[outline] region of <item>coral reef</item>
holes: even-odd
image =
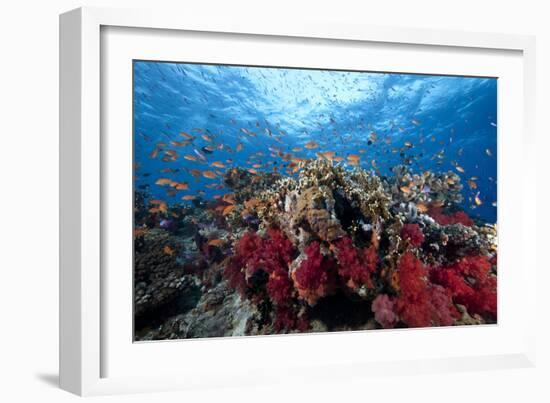
[[[180,299],[191,301],[176,314],[165,314],[163,323],[138,330],[139,339],[146,340],[168,338],[201,337],[404,327],[442,326],[495,323],[497,318],[496,289],[496,226],[473,220],[457,206],[462,196],[460,178],[453,172],[413,174],[404,166],[395,167],[393,177],[383,177],[356,167],[352,170],[324,158],[297,162],[294,176],[282,177],[275,173],[252,173],[236,168],[227,170],[222,180],[233,192],[214,202],[197,202],[191,206],[170,208],[165,211],[156,206],[151,214],[140,212],[136,225],[135,308],[137,317],[157,314]],[[140,198],[140,209],[151,209],[145,198]]]

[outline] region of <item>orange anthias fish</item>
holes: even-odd
[[[209,136],[205,134],[204,133],[201,137],[206,141],[211,142],[214,140]]]
[[[228,193],[224,195],[222,199],[225,202],[231,204],[236,204],[236,202],[234,198],[234,194],[230,193]]]
[[[403,193],[407,194],[411,193],[411,189],[407,186],[401,186],[400,189]]]
[[[347,156],[347,159],[349,164],[355,166],[359,166],[360,156],[353,154],[351,154]]]
[[[154,148],[156,149],[153,149],[149,156],[154,159],[155,158],[158,156],[159,149],[158,148]]]
[[[180,132],[180,134],[181,136],[186,138],[189,139],[194,139],[194,136],[193,136],[189,134],[184,132]]]
[[[216,173],[212,171],[208,170],[207,171],[203,171],[202,174],[205,178],[214,179],[218,178],[217,177]]]
[[[170,179],[166,178],[160,178],[154,183],[157,185],[170,185],[174,182]]]
[[[150,204],[158,206],[151,209],[150,208],[150,212],[161,212],[165,213],[168,211],[166,202],[156,199],[150,201]]]
[[[417,210],[421,213],[426,213],[429,209],[427,205],[421,202],[416,204]]]
[[[175,189],[178,190],[187,190],[189,187],[188,183],[184,182],[179,182],[181,183],[176,183]]]
[[[222,212],[222,215],[226,216],[227,215],[231,213],[237,206],[233,204],[230,205],[225,207]]]
[[[225,242],[221,239],[210,239],[207,244],[210,246],[216,246],[216,247],[221,245]]]
[[[181,198],[183,200],[189,201],[194,200],[196,199],[196,196],[192,195],[186,195]]]
[[[186,155],[183,157],[187,160],[193,161],[197,161],[198,160],[197,157],[196,157],[192,155]]]
[[[168,246],[165,246],[163,250],[165,254],[170,255],[168,256],[173,256],[175,252],[175,250],[174,249],[167,245]]]
[[[314,141],[309,141],[311,142],[307,142],[304,146],[308,149],[314,149],[319,147],[319,144]]]
[[[211,163],[211,166],[219,168],[225,168],[225,166],[222,162],[218,161],[215,161]]]

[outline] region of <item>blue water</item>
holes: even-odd
[[[360,154],[362,167],[387,176],[393,166],[405,163],[415,172],[452,170],[462,178],[464,201],[461,207],[471,215],[496,223],[497,153],[497,79],[425,75],[210,65],[136,61],[134,65],[134,134],[136,174],[135,188],[147,189],[153,197],[172,203],[189,203],[180,199],[185,195],[195,195],[208,198],[229,192],[222,185],[221,172],[230,167],[239,167],[261,171],[283,170],[287,163],[280,158],[281,151],[300,158],[316,158],[316,152],[332,151],[345,159],[348,154]],[[165,186],[154,185],[159,177],[189,183],[189,188],[170,195]],[[192,169],[217,171],[215,180],[192,174]],[[179,132],[191,134],[195,139],[187,145],[181,145],[186,139]],[[476,176],[477,189],[471,189],[466,181]],[[312,141],[320,145],[314,149],[304,148],[305,144]],[[213,161],[221,162],[225,168],[212,168]],[[198,161],[187,160],[185,156],[198,157]],[[483,204],[474,203],[476,194]],[[201,160],[198,153],[206,157],[206,162]],[[150,157],[155,149],[159,155]]]

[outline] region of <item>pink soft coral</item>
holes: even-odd
[[[384,294],[379,294],[373,301],[371,308],[375,316],[375,320],[384,328],[393,328],[396,323],[398,319],[396,314],[394,312],[394,302],[388,295]]]
[[[306,247],[305,252],[307,257],[293,273],[293,277],[296,287],[301,298],[307,301],[309,305],[314,305],[318,299],[328,294],[334,286],[335,270],[335,262],[331,257],[323,255],[320,250],[320,246],[319,242],[315,241]]]
[[[354,247],[351,237],[345,237],[335,242],[336,250],[336,254],[338,262],[338,274],[349,288],[354,289],[363,285],[372,288],[374,284],[370,276],[376,272],[379,259],[377,250],[373,244],[368,248],[361,249]]]
[[[430,298],[431,303],[432,321],[434,325],[445,326],[449,326],[453,324],[455,320],[459,317],[459,313],[452,303],[452,299],[448,292],[442,287],[438,285],[431,284],[429,288]]]
[[[419,247],[424,241],[424,235],[419,225],[417,224],[404,224],[401,231],[401,236],[404,240],[408,240],[413,247]]]

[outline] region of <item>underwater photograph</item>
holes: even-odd
[[[256,66],[248,66],[133,60],[133,307],[134,341],[392,329],[497,324],[497,78]]]

